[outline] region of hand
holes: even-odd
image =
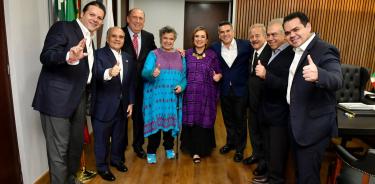
[[[258,63],[255,69],[256,75],[257,76],[262,79],[265,79],[266,74],[266,70],[264,66],[262,65],[260,60],[258,60]]]
[[[156,68],[154,70],[152,75],[154,76],[152,77],[156,77],[155,78],[159,76],[160,74],[160,64],[158,64]]]
[[[219,82],[222,77],[222,74],[218,73],[218,75],[214,70],[213,73],[213,79],[215,82]]]
[[[132,116],[132,114],[133,104],[129,104],[131,105],[128,105],[127,112],[127,116],[128,118]]]
[[[178,51],[181,56],[181,57],[185,57],[185,50],[180,48],[175,49]]]
[[[175,94],[177,94],[181,93],[182,89],[181,86],[177,85],[174,89]]]
[[[78,44],[70,49],[69,54],[69,58],[67,62],[72,63],[83,58],[83,57],[87,56],[87,53],[84,53],[83,51],[86,45],[86,40],[84,37]]]
[[[120,65],[120,64],[117,60],[117,63],[109,70],[109,74],[111,77],[115,77],[119,74],[121,70]]]
[[[303,69],[303,76],[305,80],[306,81],[310,82],[314,82],[318,80],[318,71],[317,67],[313,61],[310,55],[307,55],[308,65],[304,66]]]

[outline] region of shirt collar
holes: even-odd
[[[86,39],[88,38],[86,37],[90,37],[91,39],[91,34],[89,30],[85,27],[79,19],[78,17],[76,20],[79,26],[80,27],[83,34]]]
[[[278,54],[276,53],[280,52],[289,46],[289,44],[287,43],[282,44],[281,46],[274,50],[274,54]]]
[[[131,39],[132,37],[133,39],[133,35],[136,34],[131,30],[129,26],[127,26],[128,31]],[[141,34],[141,32],[139,32],[138,34],[137,32],[138,38],[140,38]]]
[[[112,52],[113,52],[115,56],[117,55],[121,55],[121,49],[120,52],[117,51],[111,48],[110,48]]]
[[[232,50],[237,49],[237,47],[235,39],[233,38],[228,49],[228,50]],[[221,42],[221,46],[222,48],[226,48],[223,42]]]
[[[306,43],[303,43],[300,47],[294,48],[294,51],[299,51],[297,50],[304,52],[306,49],[308,45],[309,45],[316,35],[315,33],[312,33],[310,37],[304,42]]]

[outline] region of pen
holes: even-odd
[[[346,112],[345,111],[344,115],[349,118],[354,118],[355,116],[356,115]]]

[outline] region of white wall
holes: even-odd
[[[41,67],[39,60],[39,56],[48,27],[48,5],[46,1],[4,0],[5,17],[7,40],[9,60],[10,65],[11,81],[15,117],[19,150],[23,180],[25,184],[33,183],[37,178],[47,171],[48,168],[44,137],[41,127],[39,113],[33,110],[31,105],[35,90],[37,80]]]
[[[184,19],[185,1],[186,0],[130,0],[129,5],[130,9],[135,7],[140,8],[145,11],[146,17],[145,27],[144,29],[154,34],[155,38],[155,42],[159,48],[160,45],[159,36],[159,29],[167,25],[171,26],[176,30],[177,34],[177,39],[175,42],[175,48],[183,48]]]

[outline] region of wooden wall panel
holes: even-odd
[[[301,11],[305,13],[309,16],[313,31],[319,34],[321,38],[337,46],[340,50],[342,63],[358,65],[369,68],[371,73],[375,72],[375,0],[237,0],[236,15],[236,38],[248,39],[248,28],[255,23],[263,23],[266,25],[273,18],[283,17],[292,12],[297,11]]]

